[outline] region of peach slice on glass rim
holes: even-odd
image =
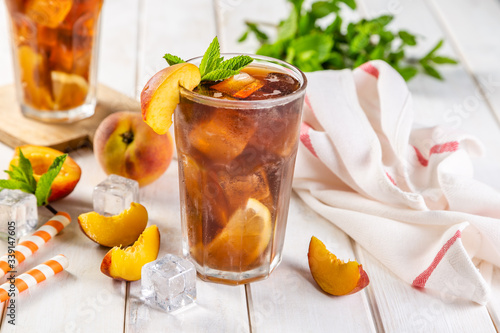
[[[179,102],[180,86],[190,90],[194,89],[201,81],[199,68],[194,65],[189,63],[180,63],[166,68],[155,74],[146,84],[141,93],[141,107],[143,119],[157,134],[165,134],[168,130],[172,123],[172,116],[175,109]]]
[[[156,225],[152,225],[144,230],[137,241],[130,247],[123,249],[119,247],[113,247],[105,256],[101,264],[101,272],[108,276],[118,280],[133,281],[139,280],[141,277],[141,270],[144,265],[152,261],[156,260],[159,252],[160,242],[160,234]]]
[[[361,266],[355,261],[348,261],[347,263],[337,258],[334,254],[327,250],[325,245],[320,240],[313,236],[310,242],[308,256],[310,270],[313,277],[324,292],[338,296],[352,294],[361,290],[369,284],[369,280],[368,276]]]

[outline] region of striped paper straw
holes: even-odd
[[[6,282],[0,286],[0,302],[3,302],[9,298],[9,293],[15,292],[20,293],[33,286],[51,277],[67,268],[69,263],[67,258],[64,255],[60,254],[28,271],[15,278],[15,289],[11,287],[11,282]]]
[[[16,261],[15,266],[21,263],[35,252],[69,224],[71,221],[69,214],[64,212],[59,212],[30,236],[26,238],[14,248]],[[9,256],[6,254],[0,258],[0,278],[12,269],[8,262]]]

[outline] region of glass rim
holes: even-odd
[[[282,68],[290,70],[301,85],[297,90],[287,95],[274,98],[258,100],[228,100],[202,95],[180,86],[180,94],[194,102],[206,105],[227,108],[239,108],[237,109],[248,108],[257,109],[280,105],[288,103],[303,96],[307,86],[307,79],[304,73],[296,67],[284,61],[274,58],[265,56],[243,53],[222,53],[220,55],[228,58],[240,55],[246,55],[263,62],[278,65]],[[187,60],[188,63],[193,63],[202,59],[202,56],[198,56]]]

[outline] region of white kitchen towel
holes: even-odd
[[[393,68],[383,61],[371,61],[354,70],[324,71],[307,74],[308,86],[293,188],[311,208],[339,227],[399,277],[416,287],[432,289],[444,294],[469,299],[481,304],[487,303],[490,292],[489,286],[475,265],[482,262],[500,266],[500,193],[484,184],[473,179],[473,170],[470,158],[481,155],[483,147],[476,139],[467,134],[437,127],[431,128],[418,128],[414,125],[411,95],[404,80]]]

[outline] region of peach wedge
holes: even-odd
[[[133,281],[139,280],[141,277],[141,270],[144,265],[157,259],[160,245],[160,234],[156,225],[153,225],[144,230],[144,231],[133,245],[124,249],[117,247],[112,248],[105,256],[101,264],[101,272],[108,276],[118,280]]]
[[[130,208],[117,215],[111,216],[103,216],[95,212],[91,212],[82,214],[78,217],[78,222],[83,232],[93,241],[101,245],[109,247],[120,246],[128,246],[137,240],[146,227],[148,220],[148,214],[145,207],[137,203],[132,203]]]
[[[168,130],[172,123],[172,116],[175,109],[179,102],[180,86],[190,90],[194,89],[200,82],[201,78],[199,69],[195,65],[188,63],[181,63],[166,68],[155,74],[147,83],[141,93],[141,107],[143,119],[157,134],[165,134]]]
[[[314,279],[324,292],[338,296],[352,294],[361,290],[369,284],[369,280],[368,276],[361,266],[355,261],[350,261],[346,263],[335,256],[334,254],[327,250],[325,245],[320,240],[313,236],[310,241],[308,257],[310,270]]]

